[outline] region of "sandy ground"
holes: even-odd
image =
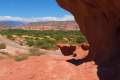
[[[97,67],[93,61],[85,63],[78,65],[77,66],[73,64],[66,61],[67,60],[71,58],[69,57],[67,57],[55,55],[42,55],[44,56],[35,57],[31,57],[28,59],[23,61],[17,62],[9,59],[5,59],[0,61],[0,80],[99,80],[97,76]]]

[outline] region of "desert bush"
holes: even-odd
[[[4,43],[0,43],[0,49],[5,49],[6,48],[6,44]]]
[[[86,41],[86,39],[83,35],[79,30],[71,30],[67,31],[61,30],[55,30],[57,31],[53,30],[42,30],[44,31],[38,30],[27,30],[13,29],[14,30],[9,29],[8,30],[4,30],[0,31],[0,34],[8,36],[11,40],[12,39],[14,38],[10,35],[16,35],[18,37],[25,35],[26,35],[25,37],[25,41],[26,45],[34,47],[35,46],[39,48],[50,49],[56,48],[56,43],[62,43],[79,44]]]
[[[17,61],[21,61],[27,59],[31,56],[39,56],[44,54],[46,54],[38,49],[39,48],[34,47],[30,49],[28,54],[26,54],[15,56],[15,60]]]
[[[34,41],[31,39],[27,39],[26,42],[27,45],[31,47],[32,46],[34,45]]]
[[[7,38],[11,40],[16,40],[14,39],[16,38],[11,35],[7,35]]]
[[[24,60],[28,58],[28,55],[24,54],[23,55],[19,55],[15,57],[16,62],[17,61],[21,61]]]
[[[39,56],[44,54],[46,54],[38,49],[39,48],[34,47],[30,49],[29,52],[31,52],[27,55],[32,56]]]
[[[41,48],[46,49],[50,49],[54,47],[55,43],[54,41],[50,40],[45,38],[45,39],[40,40],[36,40],[35,42],[35,46]]]
[[[77,37],[76,40],[77,43],[82,43],[87,42],[86,38],[83,36],[79,36],[81,37]]]

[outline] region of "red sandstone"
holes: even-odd
[[[58,4],[63,8],[67,10],[73,14],[75,18],[75,19],[79,25],[81,32],[86,36],[88,41],[90,45],[90,51],[88,55],[88,56],[81,60],[84,63],[89,61],[94,60],[98,66],[98,75],[100,80],[120,80],[120,65],[119,67],[120,61],[120,0],[57,0]]]
[[[44,55],[46,56],[35,57],[31,57],[27,60],[19,62],[16,62],[12,60],[1,60],[0,63],[1,67],[0,65],[0,80],[98,80],[97,76],[95,76],[97,71],[97,67],[93,61],[87,63],[81,64],[83,65],[75,66],[75,65],[65,61],[65,60],[62,59],[66,59],[67,61],[67,57],[56,56],[52,56]]]

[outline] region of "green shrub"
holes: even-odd
[[[77,43],[82,43],[87,41],[85,37],[83,36],[79,36],[81,37],[77,37],[76,40]]]
[[[0,43],[0,49],[5,49],[6,48],[6,44],[4,43]]]
[[[15,57],[16,62],[17,61],[21,61],[24,60],[28,58],[28,55],[27,55],[23,54],[25,55],[20,55]]]
[[[7,30],[2,30],[1,29],[0,34],[5,35],[10,39],[12,39],[12,41],[15,37],[11,35],[17,35],[15,36],[19,37],[23,35],[27,35],[27,37],[25,37],[25,41],[26,45],[34,47],[42,48],[47,49],[55,49],[56,47],[56,45],[55,47],[56,43],[63,43],[78,44],[84,42],[86,42],[87,41],[85,37],[83,35],[79,30],[70,30],[66,31],[62,30],[55,30],[57,31],[53,30],[42,30],[44,31],[40,30],[28,30],[12,29],[7,29],[9,30],[5,29]]]
[[[33,46],[34,45],[34,41],[32,39],[28,39],[27,38],[26,43],[28,46]]]
[[[47,39],[43,39],[41,40],[36,40],[35,42],[35,46],[41,48],[46,49],[50,49],[54,47],[55,43],[54,41]]]

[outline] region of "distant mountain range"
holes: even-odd
[[[16,21],[0,21],[0,27],[7,28],[15,27],[24,26],[28,24],[28,23]]]
[[[34,30],[74,30],[79,29],[79,28],[75,21],[54,21],[40,22],[33,22],[29,23],[16,21],[0,21],[0,28],[10,28],[19,29]]]
[[[33,30],[78,30],[79,28],[75,21],[50,21],[46,22],[33,22],[28,24],[28,25],[22,27],[18,27],[22,29]]]

